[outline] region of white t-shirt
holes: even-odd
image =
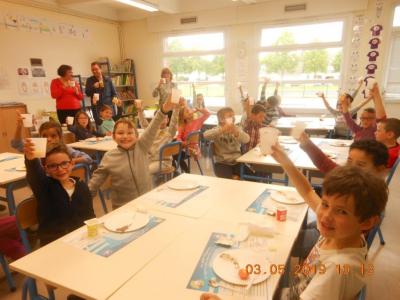
[[[314,272],[310,272],[310,274],[305,274],[308,272],[299,272],[294,277],[290,289],[290,299],[315,300],[341,300],[354,299],[365,284],[365,279],[361,272],[361,266],[366,264],[367,245],[363,237],[361,237],[364,246],[360,248],[348,248],[336,250],[337,249],[329,250],[321,249],[320,246],[324,240],[324,236],[320,238],[308,256],[304,263],[310,267],[315,266]]]

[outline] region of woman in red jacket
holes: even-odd
[[[52,98],[56,99],[56,103],[57,115],[60,123],[62,124],[66,123],[67,116],[74,117],[81,108],[81,103],[83,96],[79,85],[73,78],[72,66],[66,65],[62,65],[58,68],[57,72],[60,77],[52,80],[50,89]]]

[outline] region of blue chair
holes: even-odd
[[[189,172],[191,172],[191,157],[189,148],[190,144],[196,144],[200,145],[201,139],[202,134],[200,130],[196,131],[194,131],[189,134],[188,135],[186,139],[186,149],[187,160]],[[195,156],[194,158],[200,171],[201,175],[203,175],[203,172],[198,159]]]
[[[106,203],[106,198],[109,198],[109,196],[111,185],[111,181],[110,177],[108,177],[105,182],[102,186],[102,189],[99,189],[98,194],[99,198],[101,202],[104,213],[107,214],[108,212],[108,211]]]
[[[0,254],[0,263],[2,267],[3,271],[6,276],[7,281],[10,291],[14,292],[16,289],[15,281],[14,280],[9,269],[7,260],[6,259],[4,256],[5,255]]]
[[[163,161],[170,159],[173,156],[177,156],[177,158],[176,162],[177,168],[179,168],[181,159],[182,147],[182,142],[178,141],[174,141],[176,142],[171,142],[164,145],[160,148],[159,155],[159,169],[157,174],[159,177],[163,177],[164,181],[166,181],[173,178],[173,174],[177,170],[172,166],[168,168],[163,167]]]
[[[364,286],[360,292],[358,296],[357,300],[365,300],[366,296],[366,286]]]
[[[396,161],[392,167],[386,179],[386,182],[388,186],[389,186],[389,185],[400,162],[400,157],[398,157]]]
[[[32,251],[28,238],[26,231],[29,228],[38,224],[37,213],[37,202],[35,198],[28,198],[20,203],[17,207],[16,212],[16,218],[17,224],[25,250],[28,253]],[[47,286],[48,294],[48,298],[38,294],[36,280],[27,276],[23,284],[22,291],[22,300],[27,300],[29,295],[29,300],[55,300],[54,290]]]
[[[214,157],[215,153],[215,145],[213,141],[210,141],[208,147],[209,145],[209,154],[212,164],[213,171],[215,176],[217,176],[216,174],[215,165],[215,161]]]
[[[80,163],[75,165],[72,171],[71,176],[74,176],[79,178],[87,184],[89,182],[90,176],[90,174],[89,165]]]

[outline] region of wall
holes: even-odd
[[[55,110],[55,102],[49,95],[27,96],[20,96],[17,86],[18,78],[16,71],[18,67],[30,66],[30,58],[42,58],[48,81],[58,76],[56,72],[59,65],[64,64],[72,65],[75,74],[90,75],[90,63],[100,57],[108,56],[113,61],[120,61],[120,49],[118,29],[118,24],[105,21],[98,21],[31,7],[0,1],[0,76],[6,77],[8,84],[0,86],[0,102],[19,101],[26,103],[30,111],[34,112],[39,109]],[[6,29],[3,16],[8,13],[17,14],[39,18],[43,18],[56,23],[62,22],[89,29],[89,39],[82,39],[46,34]]]
[[[156,85],[162,65],[163,38],[170,34],[211,31],[220,30],[225,31],[226,47],[226,97],[227,105],[232,106],[236,111],[240,111],[236,83],[247,77],[247,84],[250,94],[255,95],[257,90],[257,56],[259,41],[259,32],[262,27],[299,22],[305,22],[343,18],[346,23],[345,49],[349,52],[352,32],[352,23],[355,16],[364,14],[366,21],[361,37],[360,58],[358,76],[365,75],[364,67],[367,59],[365,56],[368,52],[370,33],[369,28],[374,24],[375,0],[357,0],[351,1],[337,0],[333,7],[331,1],[321,0],[307,0],[307,12],[283,13],[283,5],[298,2],[288,1],[272,1],[261,4],[251,5],[238,8],[229,8],[222,10],[207,11],[194,14],[171,15],[157,16],[143,20],[123,23],[124,55],[135,60],[138,77],[138,85],[139,95],[148,105],[156,102],[151,95],[152,88]],[[377,73],[378,82],[382,84],[384,77],[384,63],[389,46],[390,36],[389,32],[384,31],[383,44],[380,45],[381,56],[379,59],[383,60]],[[391,28],[392,11],[395,1],[385,1],[384,12],[380,20],[385,28]],[[198,16],[198,24],[183,26],[179,24],[180,17]],[[342,69],[344,79],[348,77],[351,61],[349,53],[345,53],[345,58]],[[394,114],[400,117],[400,104],[394,103],[389,105]],[[245,47],[246,55],[244,59],[239,59],[238,52],[240,47]],[[317,110],[313,113],[322,113]]]

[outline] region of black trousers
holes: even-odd
[[[65,124],[66,123],[66,119],[68,116],[75,117],[76,113],[80,111],[80,109],[65,110],[61,110],[57,109],[57,115],[58,119],[61,124]]]

